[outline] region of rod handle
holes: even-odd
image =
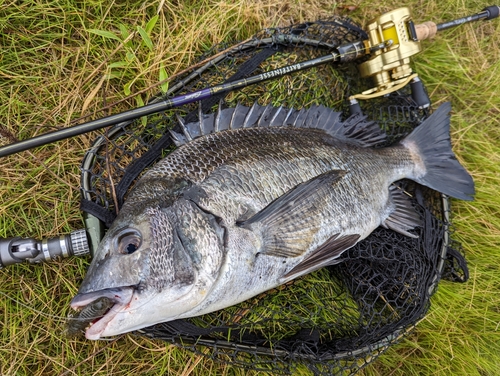
[[[431,21],[428,21],[421,24],[419,24],[415,25],[416,35],[418,40],[423,40],[432,38],[436,35],[437,31],[437,24]]]
[[[443,30],[461,25],[461,24],[475,21],[483,19],[484,20],[490,20],[499,17],[500,11],[500,7],[496,5],[492,5],[484,8],[481,12],[470,16],[464,17],[459,19],[438,24],[431,21],[425,22],[421,24],[415,25],[415,28],[417,40],[423,40],[431,38],[435,36],[438,31]]]

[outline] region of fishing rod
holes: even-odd
[[[409,83],[413,98],[420,107],[428,106],[429,100],[421,82],[409,67],[409,58],[421,51],[420,41],[434,36],[438,30],[442,30],[465,23],[483,19],[488,20],[499,17],[499,6],[490,6],[477,14],[440,24],[429,22],[419,25],[413,23],[408,8],[400,8],[382,15],[367,26],[365,39],[337,46],[327,41],[310,40],[297,34],[280,34],[252,42],[252,48],[258,47],[259,43],[268,44],[308,44],[334,51],[325,56],[280,68],[251,77],[218,85],[169,99],[156,98],[148,105],[118,114],[50,133],[9,145],[0,148],[0,156],[4,156],[116,124],[132,120],[178,106],[208,98],[217,94],[227,92],[329,62],[346,62],[365,57],[365,61],[358,65],[360,76],[364,78],[372,77],[376,87],[350,97],[351,113],[360,112],[358,100],[363,100],[390,93]],[[37,263],[74,255],[79,256],[89,254],[91,249],[95,249],[100,238],[92,235],[103,232],[97,230],[102,225],[96,217],[94,222],[85,221],[85,230],[77,230],[70,234],[48,239],[38,240],[31,238],[0,238],[0,268],[23,262]],[[171,93],[178,89],[172,87]]]
[[[430,102],[417,75],[411,72],[409,57],[421,51],[420,41],[432,37],[437,31],[479,20],[490,20],[499,16],[500,6],[494,5],[485,8],[476,14],[439,24],[429,22],[419,25],[414,25],[408,7],[400,8],[382,15],[367,26],[368,39],[344,44],[336,47],[334,52],[321,57],[287,66],[247,78],[217,85],[169,99],[158,99],[147,105],[120,113],[52,132],[0,147],[0,157],[6,156],[40,146],[135,119],[208,98],[218,94],[224,93],[309,68],[331,62],[349,62],[368,55],[374,55],[371,59],[359,65],[359,70],[362,77],[371,77],[375,82],[376,87],[360,94],[350,97],[351,113],[361,112],[357,99],[368,99],[395,91],[410,83],[416,103],[421,107],[427,107]]]
[[[0,157],[5,156],[26,150],[85,133],[101,129],[119,123],[137,119],[141,117],[165,111],[180,106],[206,99],[218,94],[246,87],[250,85],[258,83],[329,62],[338,61],[350,61],[366,54],[384,46],[366,47],[364,41],[360,41],[337,47],[338,52],[333,52],[325,56],[283,67],[251,77],[217,85],[173,98],[160,100],[144,106],[82,124],[51,132],[22,141],[17,142],[0,148]]]

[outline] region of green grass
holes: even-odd
[[[124,2],[35,0],[0,2],[0,146],[69,125],[85,116],[94,118],[134,107],[165,87],[159,82],[194,63],[199,55],[218,42],[245,39],[264,27],[300,22],[331,14],[336,6],[333,2],[288,0],[280,2],[269,1],[130,1]],[[454,148],[460,160],[475,177],[477,194],[474,203],[453,201],[455,239],[463,244],[470,267],[470,279],[465,285],[441,281],[429,313],[412,334],[361,372],[365,375],[495,375],[500,373],[500,250],[500,197],[497,193],[500,177],[500,20],[466,25],[441,33],[432,41],[423,42],[424,52],[414,59],[414,64],[436,105],[449,100],[453,105],[452,125]],[[244,375],[245,371],[212,361],[165,343],[126,335],[112,341],[93,342],[80,339],[67,339],[62,335],[71,297],[75,294],[88,264],[88,259],[71,259],[38,266],[16,265],[0,271],[1,300],[0,307],[0,375],[132,375]],[[79,164],[94,135],[84,135],[0,160],[0,237],[49,237],[83,227],[78,205]],[[477,12],[489,4],[483,1],[411,1],[393,6],[410,6],[417,21],[432,20],[438,22]],[[371,0],[338,2],[338,6],[358,6],[349,15],[362,24],[382,12],[394,8]]]

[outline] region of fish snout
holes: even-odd
[[[70,304],[71,308],[77,310],[82,308],[90,304],[96,300],[100,298],[106,298],[115,304],[127,304],[131,299],[134,289],[133,287],[128,286],[126,287],[105,289],[88,293],[78,293],[72,300]]]
[[[70,321],[68,328],[68,332],[75,333],[80,329],[86,329],[85,335],[87,339],[99,339],[111,321],[121,312],[127,309],[132,299],[135,289],[132,287],[124,287],[120,288],[113,288],[87,293],[78,293],[72,300],[70,304],[71,308],[78,311],[78,316]]]

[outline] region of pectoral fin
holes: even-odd
[[[286,194],[275,200],[262,210],[244,222],[236,223],[241,227],[251,229],[258,229],[262,232],[263,244],[261,253],[274,256],[285,257],[296,257],[302,255],[309,247],[321,224],[321,220],[318,217],[324,209],[325,201],[329,197],[328,192],[345,173],[341,169],[325,173],[298,185]]]

